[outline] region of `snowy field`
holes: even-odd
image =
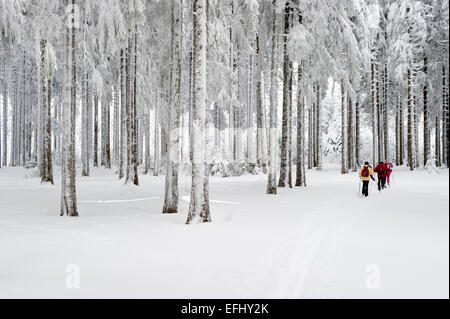
[[[422,171],[410,172],[405,168],[396,169],[391,188],[379,195],[372,184],[370,197],[366,199],[358,195],[358,179],[354,173],[342,177],[335,168],[319,172],[308,172],[308,189],[284,189],[276,196],[265,195],[266,177],[262,175],[233,178],[211,178],[211,208],[213,223],[187,226],[186,221],[191,178],[185,177],[180,180],[180,215],[161,215],[165,177],[140,176],[141,187],[123,186],[113,173],[101,169],[93,170],[91,178],[77,178],[80,218],[59,217],[59,168],[55,168],[56,186],[40,185],[40,180],[23,168],[5,168],[0,170],[0,298],[28,297],[35,298],[331,298],[449,298],[449,181],[448,170],[430,174]],[[80,287],[71,289],[66,287],[68,265],[79,266]]]

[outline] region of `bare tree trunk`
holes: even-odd
[[[313,165],[313,152],[314,154],[313,145],[313,126],[312,111],[311,107],[309,107],[308,112],[308,169],[312,169]]]
[[[120,152],[119,148],[120,142],[119,144],[120,128],[120,107],[119,103],[120,81],[120,77],[117,73],[114,77],[114,82],[113,105],[114,112],[113,125],[114,123],[113,130],[113,155],[114,165],[119,166],[119,162],[120,160],[119,156]]]
[[[89,165],[89,151],[90,147],[89,138],[90,119],[89,114],[90,109],[89,104],[90,106],[89,82],[89,74],[87,71],[87,66],[85,66],[84,94],[84,99],[82,107],[82,137],[81,135],[82,143],[81,147],[82,165],[82,176],[90,176]]]
[[[107,169],[111,169],[111,150],[110,127],[111,120],[110,103],[110,95],[106,96],[106,94],[103,94],[102,103],[102,107],[105,112],[104,117],[102,113],[102,118],[104,119],[105,123],[104,128],[105,126],[105,131],[101,133],[104,135],[104,165]]]
[[[264,56],[260,49],[259,37],[256,35],[256,54],[257,58],[256,75],[256,102],[257,124],[257,162],[263,173],[267,173],[267,147],[266,124],[266,115],[263,97],[262,84],[262,79],[263,73],[262,69]]]
[[[272,16],[272,32],[271,65],[271,72],[270,79],[271,77],[270,96],[270,120],[269,127],[270,125],[269,138],[269,167],[267,189],[267,194],[277,194],[277,186],[276,182],[277,168],[276,169],[277,161],[277,152],[278,128],[277,121],[278,123],[277,112],[277,91],[278,87],[277,78],[277,23],[276,4],[276,0],[272,0],[273,11]]]
[[[423,106],[424,120],[423,118],[424,124],[423,128],[424,148],[424,168],[427,164],[427,162],[430,155],[430,136],[429,125],[428,102],[428,77],[427,73],[428,69],[428,63],[427,56],[424,57],[424,62],[423,71],[425,75],[425,80],[423,88]]]
[[[295,186],[302,186],[306,187],[305,159],[305,151],[304,147],[305,139],[304,137],[305,133],[304,102],[301,89],[302,73],[301,63],[298,66],[298,80],[297,85],[298,89],[297,96],[297,151],[296,174],[296,182]]]
[[[407,145],[408,157],[408,164],[411,171],[415,170],[414,169],[413,154],[413,135],[412,137],[413,131],[413,109],[412,111],[413,105],[412,106],[413,101],[412,92],[411,74],[411,70],[409,69],[408,69],[408,114],[407,131],[408,133],[407,137],[407,141],[408,147]]]
[[[379,68],[380,67],[376,66],[376,115],[377,137],[377,162],[378,162],[382,161],[383,157],[382,150],[383,152],[383,148],[382,141],[383,143],[382,132],[382,125],[381,121],[382,111],[382,105],[380,99],[381,92],[380,83],[380,75]]]
[[[180,156],[180,105],[181,73],[181,50],[180,41],[181,37],[180,30],[181,23],[180,18],[180,9],[174,0],[172,0],[171,11],[172,22],[171,25],[171,60],[170,93],[170,98],[168,108],[168,129],[169,133],[167,137],[168,141],[168,152],[166,160],[165,191],[165,197],[163,209],[164,214],[178,213],[178,172]]]
[[[292,143],[293,145],[292,138],[292,121],[293,105],[292,101],[293,83],[293,64],[291,61],[289,64],[289,82],[288,117],[288,141],[287,145],[288,151],[287,168],[288,176],[288,185],[291,189],[293,187],[292,166]],[[291,10],[291,16],[292,14],[292,8]]]
[[[443,64],[442,71],[442,142],[441,161],[442,165],[449,167],[450,166],[449,157],[449,144],[450,140],[449,131],[449,105],[448,96],[449,98],[447,83],[445,66]]]
[[[356,98],[355,111],[355,161],[354,170],[358,170],[357,169],[360,165],[360,112],[359,108],[360,98],[359,92],[358,90]]]
[[[66,94],[70,94],[70,103],[64,111],[64,123],[63,128],[65,131],[65,138],[63,143],[64,147],[64,159],[62,168],[63,174],[61,208],[61,215],[78,216],[76,193],[76,184],[75,147],[75,135],[76,95],[76,71],[75,48],[75,0],[72,0],[71,43],[70,58],[71,59],[66,58],[67,65],[66,72],[68,73],[66,76]],[[67,45],[69,48],[69,30],[68,31],[67,40]],[[66,55],[70,55],[68,51]],[[70,79],[70,87],[68,81]],[[68,63],[70,59],[70,65]],[[69,78],[69,73],[71,77]]]
[[[158,105],[159,97],[158,99],[158,94],[160,93],[156,92],[155,114],[154,121],[154,130],[155,128],[154,137],[154,158],[153,175],[158,177],[159,173],[159,169],[161,153],[160,139],[159,114],[159,109]]]
[[[374,57],[375,51],[376,50],[372,49],[371,54],[371,96],[372,112],[372,116],[371,120],[372,124],[372,146],[373,164],[377,163],[376,162],[376,150],[377,144],[376,123],[376,115],[377,109],[376,102],[375,89],[376,91],[375,84],[375,66]]]
[[[316,99],[316,108],[317,116],[316,114],[317,130],[317,136],[316,140],[317,146],[317,165],[316,170],[321,170],[322,168],[322,126],[321,115],[320,90],[320,86],[317,82]]]
[[[24,50],[23,55],[22,80],[22,101],[21,105],[20,124],[20,158],[21,166],[25,166],[26,156],[25,141],[26,143],[25,135],[26,137],[26,128],[25,121],[26,113],[25,109],[27,104],[26,101],[26,55]],[[50,151],[50,156],[52,156],[51,152]]]
[[[399,148],[400,160],[400,165],[403,165],[404,163],[404,121],[403,106],[403,102],[401,96],[400,97],[400,103],[399,108],[400,106],[399,119],[400,123],[399,128],[400,129],[399,136],[400,140],[399,144],[400,150]]]
[[[436,166],[441,167],[442,165],[441,148],[440,123],[439,116],[440,115],[436,116],[435,125],[435,152],[436,162]]]
[[[396,146],[395,144],[396,149],[395,158],[396,166],[399,166],[400,164],[400,127],[399,105],[399,99],[397,95],[396,107],[395,114],[395,136]]]
[[[347,167],[348,171],[351,169],[355,169],[354,161],[353,140],[353,106],[351,97],[347,92],[347,102],[348,106],[347,115]]]
[[[124,176],[124,168],[126,164],[127,154],[127,110],[126,105],[127,101],[126,92],[126,87],[124,77],[124,72],[125,54],[124,49],[121,49],[120,54],[120,119],[121,123],[120,128],[120,141],[119,164],[119,179],[122,179]]]
[[[134,40],[134,72],[133,95],[133,100],[132,121],[133,128],[132,131],[132,153],[133,175],[132,177],[134,185],[139,185],[138,174],[138,160],[137,137],[137,80],[137,39],[138,29],[136,23],[135,27]]]
[[[208,0],[194,0],[193,5],[194,18],[193,33],[194,48],[193,71],[193,133],[192,139],[193,143],[192,182],[191,196],[187,224],[194,222],[210,222],[211,220],[208,195],[207,184],[208,175],[205,167],[206,163],[206,138],[205,134],[206,128],[206,93],[207,89],[206,85],[207,71],[207,16]]]
[[[341,79],[341,174],[346,174],[348,173],[347,169],[346,160],[346,141],[345,134],[346,136],[345,123],[345,91],[343,82]]]
[[[8,156],[7,152],[8,148],[8,140],[7,138],[8,132],[8,87],[6,77],[6,73],[5,68],[6,60],[3,64],[3,77],[4,81],[3,90],[3,135],[2,137],[3,141],[2,146],[3,144],[2,155],[3,153],[2,160],[2,165],[7,167],[8,163]]]
[[[99,99],[97,91],[94,96],[94,142],[93,140],[94,151],[93,149],[94,154],[93,163],[94,167],[98,167],[99,166],[98,155],[98,124],[99,114],[98,110],[99,106]]]
[[[284,57],[283,68],[283,100],[282,123],[281,155],[280,164],[280,174],[278,187],[282,188],[285,187],[288,181],[289,157],[289,129],[290,131],[289,122],[289,97],[291,93],[290,80],[290,62],[288,52],[287,35],[289,34],[290,24],[290,2],[285,2],[284,23],[283,53]]]
[[[414,164],[415,168],[419,168],[420,164],[419,154],[419,150],[418,125],[418,117],[417,112],[418,114],[417,107],[417,98],[415,94],[413,98],[414,104],[413,102],[414,108],[413,106],[414,134]]]
[[[389,159],[389,133],[388,112],[388,82],[389,84],[388,77],[387,62],[385,62],[384,65],[384,83],[383,96],[384,94],[383,101],[383,136],[384,156],[386,160]]]
[[[53,184],[53,174],[52,161],[51,138],[51,82],[50,78],[48,79],[47,80],[47,114],[46,121],[47,119],[45,143],[47,160],[46,161],[46,166],[47,166],[45,170],[46,172],[45,181],[50,183]]]

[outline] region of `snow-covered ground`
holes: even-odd
[[[185,226],[190,190],[190,177],[183,177],[180,182],[180,213],[176,215],[161,215],[164,177],[140,176],[141,187],[124,186],[113,173],[100,169],[94,170],[91,178],[77,178],[80,218],[59,217],[59,176],[57,172],[56,186],[41,185],[38,178],[29,176],[31,171],[4,167],[0,172],[0,297],[79,298],[85,297],[156,298],[414,298],[449,298],[449,170],[431,174],[422,171],[410,172],[405,168],[397,169],[390,189],[379,194],[372,185],[370,197],[366,199],[358,195],[358,180],[355,173],[341,177],[337,169],[328,168],[321,172],[308,172],[308,189],[282,189],[277,196],[265,195],[266,177],[262,175],[211,179],[211,207],[213,223]],[[74,278],[78,270],[80,287],[70,289],[66,287],[67,278]]]

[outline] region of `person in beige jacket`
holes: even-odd
[[[373,179],[374,181],[374,174],[375,174],[372,168],[369,164],[368,162],[365,162],[363,166],[360,170],[359,173],[359,177],[361,178],[363,185],[362,190],[362,194],[366,197],[368,196],[368,192],[370,179]]]

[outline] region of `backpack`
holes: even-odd
[[[370,172],[368,167],[364,167],[361,173],[361,176],[367,178],[365,177],[369,177],[370,173]]]

